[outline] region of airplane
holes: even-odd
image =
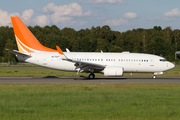
[[[30,31],[21,20],[20,18],[16,16],[12,16],[11,19],[18,49],[19,50],[8,50],[11,52],[15,54],[18,59],[26,62],[52,69],[64,71],[71,71],[79,73],[79,72],[90,73],[88,77],[90,79],[96,78],[94,73],[101,73],[108,77],[119,77],[123,76],[123,73],[153,73],[152,78],[156,79],[156,75],[163,74],[163,72],[172,69],[175,65],[164,58],[156,55],[139,53],[132,53],[126,52],[118,53],[96,52],[70,52],[67,48],[66,51],[68,52],[63,52],[57,45],[56,48],[57,50],[46,47],[41,44]]]

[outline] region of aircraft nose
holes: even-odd
[[[170,70],[171,69],[175,67],[176,66],[172,63],[169,63]]]

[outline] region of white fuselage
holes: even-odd
[[[158,56],[149,54],[129,53],[104,53],[86,52],[64,52],[67,57],[73,60],[80,61],[82,61],[90,63],[96,63],[101,65],[110,66],[117,66],[122,67],[124,68],[124,72],[133,72],[131,73],[138,72],[150,72],[148,73],[162,72],[173,68],[174,66],[175,65],[170,62],[166,61],[163,57]],[[42,66],[53,69],[65,71],[77,71],[75,64],[75,63],[60,59],[64,56],[61,55],[57,52],[38,52],[36,53],[27,53],[33,57],[29,57],[18,55],[18,59],[41,66]],[[98,71],[99,72],[103,71],[102,70],[102,69]]]

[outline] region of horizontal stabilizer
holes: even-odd
[[[24,53],[20,53],[20,52],[16,50],[12,50],[6,49],[8,51],[16,55],[23,55],[29,57],[33,57],[30,55],[28,55]]]

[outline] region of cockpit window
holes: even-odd
[[[168,61],[165,59],[158,59],[163,62]]]

